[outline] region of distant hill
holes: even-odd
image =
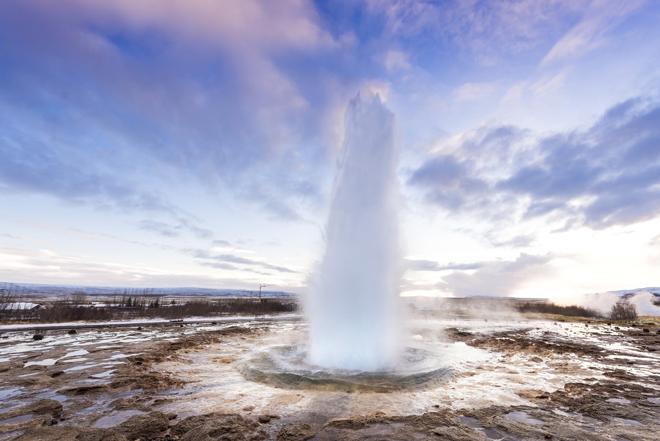
[[[625,298],[635,295],[637,293],[646,291],[651,293],[656,297],[660,297],[660,287],[648,287],[644,288],[641,288],[621,290],[609,291],[610,292],[618,295]]]
[[[105,287],[70,285],[33,284],[25,283],[14,283],[0,282],[0,290],[7,290],[15,294],[22,295],[64,296],[82,292],[91,296],[133,295],[140,296],[191,296],[220,297],[252,297],[260,295],[258,290],[201,288],[195,287],[167,288],[140,288],[118,287]],[[262,297],[271,298],[285,298],[296,297],[293,293],[282,291],[262,290]]]

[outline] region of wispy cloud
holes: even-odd
[[[597,0],[592,2],[590,6],[584,13],[582,19],[559,39],[544,57],[541,64],[546,65],[567,59],[578,57],[602,45],[608,34],[612,30],[629,16],[640,9],[646,0]]]
[[[270,272],[296,274],[298,271],[279,265],[275,265],[261,260],[250,258],[236,254],[222,253],[216,253],[202,249],[190,249],[185,251],[191,255],[203,265],[226,269],[245,269],[250,271],[259,270],[266,270]]]
[[[475,83],[469,82],[463,84],[453,91],[454,100],[461,102],[466,102],[480,100],[492,94],[495,90],[495,85],[487,82]]]
[[[154,232],[163,236],[172,238],[179,237],[183,232],[188,232],[201,239],[209,239],[213,234],[211,230],[203,228],[193,224],[186,219],[182,218],[178,223],[168,223],[152,219],[145,219],[139,222],[139,227],[141,230]]]
[[[407,70],[411,68],[411,66],[408,55],[404,52],[400,50],[391,49],[385,52],[383,59],[383,65],[388,71]]]
[[[437,261],[420,259],[406,259],[406,266],[408,270],[417,271],[431,271],[433,272],[475,270],[481,268],[485,262],[455,263],[441,264]]]
[[[485,64],[492,64],[500,61],[505,54],[518,53],[533,49],[545,41],[548,36],[558,35],[565,30],[565,23],[577,16],[589,6],[589,0],[579,0],[570,2],[558,1],[539,2],[535,0],[486,2],[467,2],[458,0],[446,2],[422,2],[411,0],[366,0],[367,9],[373,14],[382,17],[387,34],[405,38],[424,36],[440,45],[450,41],[455,45],[471,53],[478,62]]]

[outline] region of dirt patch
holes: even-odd
[[[576,343],[565,341],[554,341],[550,339],[551,333],[548,332],[548,339],[538,338],[530,338],[525,330],[516,330],[497,333],[492,335],[461,340],[472,346],[484,349],[488,349],[508,353],[523,353],[532,354],[541,358],[556,354],[574,354],[582,356],[600,357],[604,355],[606,351],[602,348],[595,345]]]

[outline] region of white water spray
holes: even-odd
[[[397,154],[393,137],[394,117],[385,107],[377,95],[369,94],[365,96],[359,95],[350,102],[345,119],[345,135],[342,158],[335,183],[335,191],[326,231],[326,248],[307,308],[310,322],[310,363],[327,368],[372,371],[386,370],[393,367],[398,360],[400,330],[398,289],[401,275],[401,254],[399,246],[398,197],[398,184],[396,174]]]

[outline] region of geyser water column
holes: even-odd
[[[399,243],[397,157],[393,134],[394,115],[384,106],[379,96],[369,93],[359,95],[350,102],[345,118],[345,136],[343,150],[335,183],[334,194],[326,230],[326,249],[313,285],[307,308],[310,330],[309,362],[325,368],[371,371],[388,370],[396,364],[400,349],[399,288],[401,263]]]

